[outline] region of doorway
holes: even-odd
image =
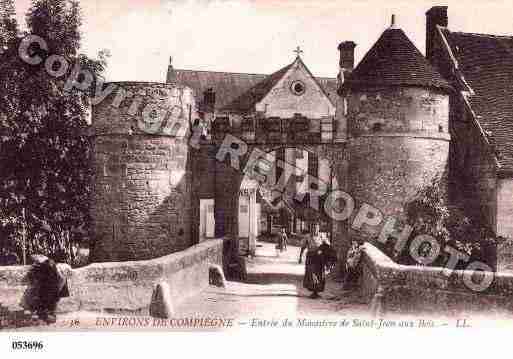
[[[214,213],[215,199],[200,199],[200,213],[199,236],[199,241],[201,242],[205,240],[210,238],[214,238],[215,234],[215,220]]]

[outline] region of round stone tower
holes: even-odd
[[[125,82],[106,84],[109,95],[93,107],[92,114],[94,173],[95,177],[92,204],[94,239],[91,255],[92,261],[120,261],[149,259],[165,255],[186,248],[192,244],[191,231],[191,176],[190,155],[187,142],[189,131],[189,120],[193,117],[194,101],[191,89],[167,84]]]
[[[448,165],[449,145],[449,100],[450,86],[428,62],[408,38],[403,31],[393,26],[386,30],[360,63],[343,86],[343,94],[347,101],[347,115],[349,167],[347,180],[348,192],[359,205],[366,203],[379,209],[385,218],[392,216],[399,220],[404,219],[404,204],[410,200],[422,186],[431,182],[434,177],[443,177],[442,186],[446,187],[445,174]],[[350,238],[369,239],[378,235],[381,226],[364,226],[357,230],[350,230]]]

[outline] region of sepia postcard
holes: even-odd
[[[203,333],[240,333],[335,332],[343,338],[356,331],[364,336],[392,332],[395,337],[436,332],[462,333],[489,328],[511,330],[513,320],[513,13],[508,2],[430,1],[180,0],[1,0],[0,5],[0,334],[7,353],[46,352],[48,335],[58,332],[71,339],[77,333],[167,333],[170,341],[184,331],[192,338]]]

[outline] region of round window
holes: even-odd
[[[305,93],[305,86],[303,82],[299,81],[294,81],[291,85],[291,90],[294,94],[299,96]]]

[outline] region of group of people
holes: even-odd
[[[326,279],[326,272],[333,268],[337,259],[336,253],[325,238],[321,238],[317,227],[310,233],[306,233],[302,243],[298,262],[301,264],[304,252],[306,251],[305,266],[305,273],[303,281],[303,286],[313,293],[309,297],[315,299],[320,297],[319,293],[324,291]],[[276,246],[277,254],[287,250],[287,243],[288,239],[284,227],[279,232]]]

